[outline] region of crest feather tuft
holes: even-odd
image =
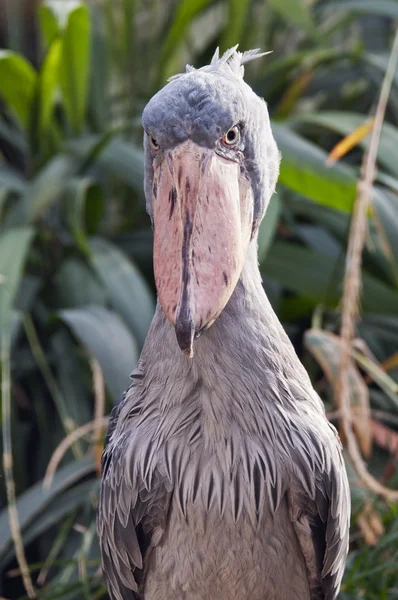
[[[243,78],[244,74],[244,65],[254,60],[270,54],[272,52],[261,52],[258,48],[243,52],[243,53],[237,50],[238,44],[229,49],[220,57],[219,51],[219,47],[217,47],[211,60],[210,64],[198,69],[200,71],[208,72],[221,71],[226,69],[234,75]],[[196,70],[193,66],[187,65],[185,73],[175,75],[167,81],[172,81],[179,78],[188,73],[190,73]]]

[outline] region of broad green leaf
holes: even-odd
[[[37,299],[38,294],[43,283],[43,278],[35,275],[24,274],[20,281],[17,295],[15,301],[15,309],[22,314],[31,312],[33,306]]]
[[[389,54],[364,53],[361,57],[365,64],[367,63],[380,70],[384,73],[386,73],[388,67],[389,59]],[[396,85],[398,82],[398,72],[395,72],[394,79]]]
[[[327,306],[335,308],[341,298],[344,269],[343,261],[330,258],[323,254],[298,245],[281,242],[277,242],[271,248],[262,266],[263,273],[278,282],[288,289],[297,293],[317,303],[322,303]],[[364,312],[368,312],[389,315],[398,315],[398,293],[367,273],[363,273],[363,290],[360,301]]]
[[[343,251],[343,247],[324,227],[313,224],[299,224],[295,226],[295,231],[302,241],[304,241],[307,246],[324,254],[332,258],[337,258]]]
[[[135,342],[127,327],[116,313],[99,306],[87,306],[81,308],[62,310],[58,313],[61,319],[70,327],[74,334],[86,348],[98,361],[102,369],[107,387],[115,401],[128,386],[129,382],[129,375],[135,367],[138,359],[138,354]]]
[[[394,0],[340,0],[332,2],[328,2],[325,7],[325,10],[330,11],[338,11],[336,10],[348,11],[358,13],[372,14],[382,16],[398,19],[398,3]]]
[[[90,502],[92,492],[97,490],[99,483],[97,479],[92,478],[87,481],[84,481],[59,494],[54,500],[50,502],[40,514],[26,526],[22,534],[23,542],[26,546],[43,534],[51,527],[60,523],[63,518],[69,514],[76,508]],[[13,546],[3,553],[0,552],[0,568],[4,566],[11,561],[15,554],[15,550]]]
[[[281,201],[278,194],[274,194],[271,198],[264,218],[259,228],[258,239],[258,258],[260,263],[263,261],[267,253],[275,235],[282,209]]]
[[[87,377],[86,365],[80,360],[80,356],[76,351],[76,346],[75,341],[69,331],[63,328],[58,330],[51,337],[49,347],[50,352],[53,359],[54,368],[57,374],[57,382],[63,397],[67,399],[68,417],[74,423],[78,426],[88,422],[92,419],[92,405],[91,401],[92,387],[92,383],[91,379]]]
[[[55,37],[59,35],[60,31],[60,23],[56,13],[51,6],[55,2],[43,2],[39,7],[38,11],[39,23],[40,30],[42,39],[47,47],[54,41]],[[66,6],[65,1],[62,5]]]
[[[69,156],[60,154],[54,157],[40,172],[38,176],[31,183],[26,193],[26,198],[28,222],[34,222],[56,201],[60,198],[64,191],[68,180],[73,171],[73,163]]]
[[[143,198],[144,166],[144,153],[132,143],[115,136],[115,131],[111,131],[99,136],[86,136],[80,141],[73,140],[69,145],[71,152],[82,161],[80,172],[84,171],[96,164],[101,170],[110,173],[133,188]]]
[[[384,189],[380,188],[374,188],[372,199],[372,203],[376,211],[377,216],[381,223],[385,233],[387,236],[389,244],[395,258],[395,268],[398,269],[398,197]]]
[[[160,69],[159,71],[162,81],[174,73],[170,73],[167,64],[170,60],[173,54],[177,51],[184,40],[188,29],[195,17],[210,4],[210,0],[179,0],[173,17],[171,26],[168,32],[166,39],[160,52]]]
[[[89,97],[88,106],[93,119],[96,130],[103,131],[108,127],[109,104],[108,99],[110,69],[109,68],[109,45],[104,31],[103,14],[101,10],[96,10],[96,7],[92,7],[93,22],[92,33],[91,59],[90,74]]]
[[[326,128],[345,136],[365,122],[369,118],[364,115],[352,112],[334,111],[327,111],[319,113],[310,113],[296,118],[291,122],[295,125],[297,124],[301,127],[310,124],[315,124]],[[385,122],[382,129],[378,152],[378,161],[393,173],[398,175],[398,165],[395,156],[396,149],[398,146],[398,129],[390,124]],[[363,148],[369,148],[370,135],[360,141],[359,145]]]
[[[144,153],[134,145],[119,138],[115,138],[110,141],[99,155],[97,160],[100,166],[109,171],[135,189],[139,193],[143,196],[144,166]]]
[[[46,22],[42,33],[52,33],[60,31],[65,31],[68,26],[69,18],[73,12],[81,7],[85,3],[81,0],[44,0],[43,5],[42,6],[53,16],[49,26]],[[51,39],[47,40],[51,42]]]
[[[79,134],[82,130],[85,118],[89,78],[91,35],[89,12],[87,5],[80,5],[68,14],[68,23],[62,37],[62,56],[60,72],[60,79],[64,104],[68,119],[74,133]]]
[[[222,36],[221,47],[224,51],[234,46],[241,41],[242,36],[250,6],[249,0],[228,0],[228,19]]]
[[[107,299],[107,293],[100,281],[86,263],[76,258],[72,257],[63,261],[54,279],[54,289],[57,305],[63,308],[74,308],[89,305],[96,305],[105,306]]]
[[[38,174],[36,178],[31,181],[26,188],[24,196],[15,205],[7,217],[7,224],[14,225],[21,225],[33,223],[38,220],[51,205],[61,198],[66,188],[67,183],[73,172],[73,161],[69,156],[60,154],[54,156]]]
[[[398,178],[396,178],[386,173],[381,171],[377,171],[376,177],[376,181],[384,185],[388,188],[397,193],[398,193]]]
[[[148,329],[153,317],[155,308],[153,298],[144,279],[137,268],[117,247],[106,241],[98,238],[91,241],[91,260],[94,268],[107,290],[112,306],[119,312],[134,334],[140,346],[143,345]]]
[[[65,196],[65,216],[72,234],[78,246],[83,253],[89,254],[87,235],[96,233],[98,225],[103,213],[104,207],[104,199],[101,188],[91,179],[87,178],[73,178],[68,185],[67,192]]]
[[[303,197],[294,196],[290,198],[285,198],[284,205],[288,211],[298,219],[304,219],[325,228],[329,231],[341,242],[345,245],[349,230],[350,218],[350,214],[346,212],[338,211],[326,206],[320,204],[316,204],[310,200]]]
[[[373,336],[392,343],[394,347],[398,347],[398,317],[386,316],[376,313],[364,315],[363,320],[359,323],[359,327],[362,337],[367,330]]]
[[[269,5],[288,22],[310,33],[314,33],[314,26],[308,4],[303,0],[269,0]]]
[[[32,228],[23,227],[25,228],[11,228],[0,234],[0,339],[3,332],[9,331],[12,310],[22,275],[24,265],[34,232]]]
[[[95,464],[91,457],[76,461],[71,463],[59,469],[54,476],[52,484],[49,489],[44,489],[41,481],[33,485],[23,494],[17,499],[17,507],[21,528],[23,529],[33,522],[60,493],[72,486],[78,481],[95,471]],[[8,510],[4,509],[0,514],[0,557],[8,550],[12,540],[9,523]]]
[[[30,124],[31,115],[37,78],[37,74],[29,62],[20,55],[8,50],[0,50],[0,96],[4,101],[6,105],[18,118],[23,127],[27,130]]]
[[[284,126],[273,124],[272,128],[279,148],[282,154],[279,182],[296,192],[316,202],[335,209],[350,212],[352,209],[356,194],[356,180],[351,170],[340,164],[328,168],[325,164],[328,155],[318,147],[304,139]]]
[[[28,149],[28,145],[27,140],[22,131],[22,130],[13,123],[9,123],[3,114],[2,118],[0,115],[0,138],[5,141],[24,155],[27,154]]]
[[[43,145],[48,136],[48,129],[53,115],[55,96],[59,83],[59,72],[62,54],[62,40],[59,38],[55,38],[50,45],[42,65],[39,78],[39,96],[40,100],[39,107],[40,113],[39,136],[39,140]]]
[[[0,189],[7,190],[15,192],[22,193],[26,190],[26,183],[19,173],[9,166],[0,165]]]

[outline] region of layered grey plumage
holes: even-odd
[[[253,230],[241,276],[226,306],[214,323],[195,341],[193,359],[180,352],[174,329],[158,304],[138,366],[121,403],[113,410],[102,465],[102,478],[98,514],[98,527],[105,579],[112,599],[179,600],[333,600],[338,594],[347,552],[350,504],[348,486],[338,435],[325,416],[323,406],[264,292],[257,263],[257,228],[275,185],[279,159],[264,104],[242,80],[242,63],[253,55],[244,56],[235,51],[202,70],[189,72],[176,78],[150,102],[143,115],[144,128],[165,146],[174,147],[188,138],[208,148],[237,121],[244,124],[242,159],[254,191]],[[153,159],[146,140],[146,193],[149,211],[152,215]]]

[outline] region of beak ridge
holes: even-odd
[[[199,332],[209,327],[223,310],[234,289],[239,278],[250,237],[252,222],[252,198],[250,186],[240,176],[240,169],[238,164],[217,155],[214,151],[200,147],[188,140],[167,153],[155,170],[156,193],[153,197],[154,233],[154,263],[155,279],[161,306],[167,317],[174,326],[178,343],[182,351],[189,357],[193,357],[193,343]]]

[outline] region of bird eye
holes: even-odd
[[[237,145],[239,143],[240,139],[240,130],[238,125],[236,125],[230,129],[222,139],[222,143],[226,146],[229,147],[233,147]]]
[[[153,136],[149,136],[150,144],[155,151],[159,150],[159,146],[160,148],[158,141]]]

